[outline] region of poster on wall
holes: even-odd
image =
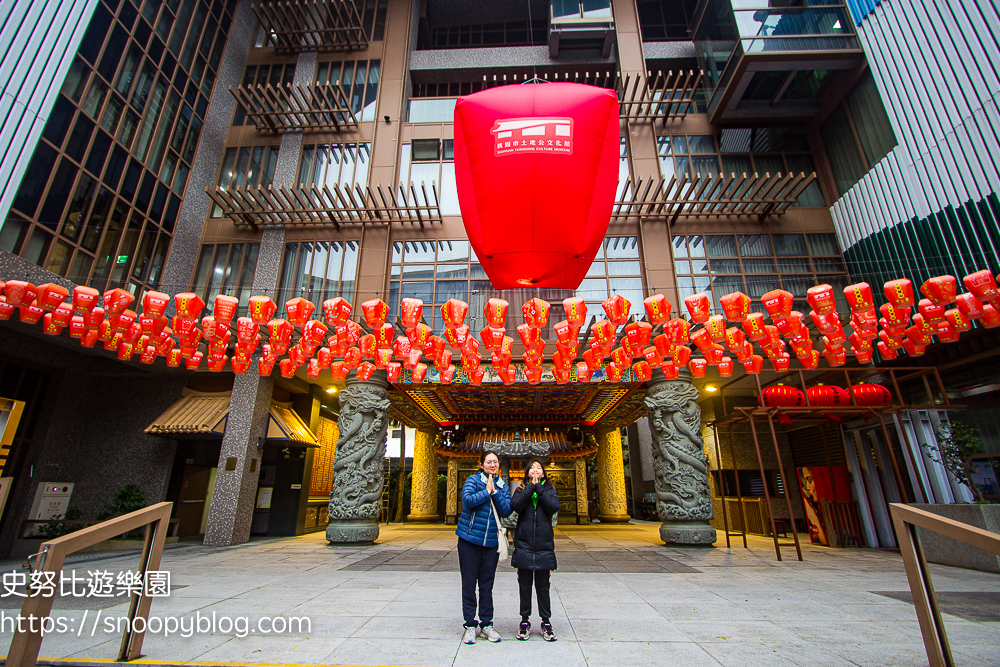
[[[848,483],[846,466],[813,466],[811,467],[801,467],[797,469],[805,514],[809,529],[810,539],[813,544],[829,546],[828,529],[824,522],[821,501],[851,501],[852,497]]]

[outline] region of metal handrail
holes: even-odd
[[[52,572],[57,578],[62,569],[66,556],[136,528],[146,527],[145,540],[139,568],[140,581],[146,582],[146,571],[158,569],[169,524],[172,502],[163,502],[43,543],[31,566],[32,571]],[[150,596],[132,592],[128,615],[129,621],[124,632],[117,661],[133,660],[139,657],[145,632],[134,631],[136,617],[147,620],[151,602]],[[41,625],[30,624],[28,631],[22,631],[19,623],[5,661],[6,666],[27,667],[36,664],[42,640]],[[25,598],[21,608],[21,616],[49,617],[54,598],[37,595]]]
[[[923,549],[916,528],[921,528],[1000,556],[1000,535],[964,523],[938,516],[932,513],[902,504],[894,503],[890,506],[894,526],[930,667],[954,667],[954,661]]]

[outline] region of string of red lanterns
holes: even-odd
[[[405,331],[398,333],[387,319],[391,308],[379,298],[361,303],[361,314],[371,333],[351,318],[353,306],[340,296],[322,302],[322,319],[312,319],[317,306],[301,296],[286,301],[284,319],[270,296],[250,296],[246,316],[236,318],[239,300],[221,293],[214,298],[211,314],[203,315],[207,304],[194,292],[173,295],[176,314],[171,320],[164,315],[172,297],[152,290],[141,296],[141,313],[131,309],[135,296],[117,287],[102,294],[87,285],[68,290],[57,284],[34,285],[24,280],[0,281],[0,320],[9,320],[18,309],[21,322],[42,325],[44,334],[58,336],[65,329],[86,348],[101,343],[121,359],[151,364],[162,357],[168,366],[197,370],[203,361],[210,371],[221,372],[228,362],[235,374],[249,373],[252,354],[261,349],[256,372],[268,376],[277,364],[283,377],[292,377],[304,366],[310,379],[328,370],[334,380],[344,380],[351,371],[364,381],[383,368],[391,382],[423,383],[432,362],[443,384],[454,381],[459,363],[471,384],[480,384],[485,376],[484,359],[488,359],[504,384],[514,384],[518,375],[512,363],[513,337],[506,332],[508,301],[491,297],[484,307],[485,326],[476,337],[465,322],[470,306],[453,298],[439,308],[445,332],[439,337],[423,320],[423,301],[415,298],[402,298],[399,317]],[[837,311],[834,288],[825,284],[808,289],[809,318],[819,333],[822,352],[816,349],[803,313],[793,310],[794,295],[778,288],[761,296],[763,312],[751,312],[752,298],[738,291],[719,298],[723,314],[712,314],[710,297],[702,292],[683,299],[690,320],[672,316],[670,302],[660,293],[644,299],[646,319],[630,322],[631,302],[617,294],[601,303],[606,317],[593,323],[581,353],[580,330],[586,322],[587,306],[582,297],[569,297],[561,303],[565,318],[554,324],[555,350],[549,355],[556,383],[587,382],[600,370],[614,383],[627,376],[646,382],[658,368],[671,380],[686,366],[694,378],[703,378],[711,365],[722,378],[732,376],[737,361],[749,375],[762,373],[765,357],[776,372],[789,370],[793,355],[805,370],[817,369],[821,356],[831,367],[845,365],[848,352],[861,364],[871,363],[875,348],[884,359],[895,359],[901,350],[911,357],[922,356],[931,341],[954,342],[976,322],[987,328],[1000,327],[1000,292],[993,274],[983,269],[962,278],[967,292],[959,295],[957,278],[945,275],[928,279],[920,288],[923,298],[917,299],[911,281],[901,278],[884,284],[885,303],[876,308],[871,286],[862,282],[843,289],[851,312],[848,335]],[[535,297],[522,306],[524,322],[516,327],[528,383],[540,383],[547,345],[540,332],[548,325],[552,305]],[[810,389],[809,403],[832,406],[851,402],[844,389],[820,385]],[[885,400],[874,384],[852,388],[857,405],[876,405]],[[262,344],[261,326],[267,331],[268,341]],[[237,337],[228,356],[234,330]],[[775,389],[775,401],[784,390]],[[701,353],[694,359],[692,346]]]

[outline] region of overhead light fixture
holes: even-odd
[[[708,392],[713,393],[718,391],[717,387],[713,385],[704,385],[704,390]]]
[[[330,394],[334,394],[337,392],[337,388],[334,386],[332,386],[326,389],[326,393]]]

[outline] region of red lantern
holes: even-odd
[[[380,348],[376,349],[375,362],[377,369],[385,369],[392,360],[392,350],[389,348]]]
[[[1000,312],[991,304],[985,304],[983,307],[983,314],[979,321],[987,328],[995,328],[1000,326]]]
[[[563,300],[563,306],[566,316],[566,320],[569,324],[577,329],[582,326],[586,322],[587,308],[586,303],[582,297],[570,297]]]
[[[479,357],[480,355],[479,349],[480,345],[476,339],[470,335],[467,339],[465,345],[462,350],[463,354]]]
[[[665,325],[664,332],[672,344],[679,345],[687,344],[690,340],[690,324],[685,320],[678,318],[673,318]]]
[[[409,353],[403,364],[405,369],[413,370],[419,362],[420,363],[423,356],[422,350],[415,348],[411,348]]]
[[[666,323],[671,317],[671,303],[661,294],[656,294],[645,299],[643,303],[650,323],[654,326]]]
[[[725,340],[728,347],[731,352],[736,352],[744,347],[746,342],[746,337],[741,329],[734,327],[729,327],[726,331],[725,336]]]
[[[527,380],[531,385],[536,385],[540,383],[542,375],[542,369],[539,367],[527,367],[524,372]]]
[[[524,317],[527,324],[534,327],[543,328],[547,325],[550,309],[550,304],[539,298],[532,298],[523,304],[522,311]]]
[[[901,347],[902,343],[901,339],[890,337],[888,336],[885,331],[881,331],[879,335],[881,342],[885,344],[888,348],[895,349]]]
[[[591,327],[591,334],[598,343],[602,345],[612,345],[616,337],[616,328],[608,319],[595,322]]]
[[[359,348],[363,359],[373,359],[377,348],[375,337],[369,333],[360,338],[359,343]]]
[[[517,375],[516,368],[509,366],[499,367],[498,374],[504,385],[510,385],[516,383]]]
[[[751,302],[751,298],[741,292],[737,292],[726,294],[720,298],[720,304],[724,312],[726,319],[731,322],[743,322],[749,313]]]
[[[821,384],[808,388],[806,393],[811,407],[844,407],[850,405],[850,396],[847,390],[835,385],[823,385]]]
[[[167,322],[166,318],[161,316],[156,318],[144,315],[139,317],[139,323],[143,334],[157,336],[163,331],[166,326]],[[225,327],[225,325],[220,326]]]
[[[873,356],[873,349],[863,350],[853,350],[852,348],[852,352],[855,356],[857,363],[862,364],[867,364],[871,363]]]
[[[707,361],[703,359],[694,359],[689,361],[688,366],[689,371],[691,374],[692,378],[697,379],[704,378],[708,365]]]
[[[563,342],[575,341],[578,337],[578,329],[565,320],[557,322],[553,327],[553,330],[557,337],[558,341]]]
[[[395,335],[392,325],[386,322],[374,330],[375,347],[381,348],[390,349],[392,345]]]
[[[776,372],[784,372],[789,370],[790,362],[790,357],[787,353],[770,359],[772,364],[773,370]]]
[[[250,296],[248,307],[248,315],[255,324],[260,325],[265,325],[273,318],[276,311],[276,305],[270,297],[260,295]]]
[[[617,327],[626,323],[628,319],[631,306],[630,302],[620,295],[616,294],[602,302],[602,306],[606,314],[609,321]]]
[[[664,379],[669,381],[678,379],[679,375],[679,368],[673,364],[668,363],[664,363],[661,368],[661,372],[663,373]]]
[[[761,298],[762,303],[769,316],[775,321],[788,317],[792,312],[794,297],[792,293],[785,290],[777,289],[765,293]]]
[[[539,329],[528,324],[522,324],[517,327],[518,334],[525,348],[532,349],[536,347],[541,341]]]
[[[44,313],[43,318],[43,333],[47,335],[52,335],[57,336],[61,334],[63,327],[57,325],[53,320],[52,313]]]
[[[829,365],[832,367],[840,366],[846,364],[846,351],[842,348],[827,348],[823,350],[823,355]]]
[[[924,282],[921,288],[921,292],[936,306],[945,306],[954,302],[957,294],[958,283],[955,277],[950,275],[945,275],[931,278]]]
[[[463,354],[461,358],[462,366],[467,372],[479,367],[482,361],[479,355],[472,356]]]
[[[708,349],[709,350],[713,348],[714,344],[711,337],[706,329],[703,328],[696,331],[691,337],[691,342],[695,344],[704,355]]]
[[[991,272],[987,270],[983,270],[968,275],[963,278],[963,282],[966,288],[977,299],[984,302],[993,300],[1000,297],[1000,292],[997,288],[997,284]]]
[[[953,327],[950,323],[945,322],[939,325],[937,334],[939,342],[955,342],[959,340],[960,332]]]
[[[632,357],[622,346],[613,350],[612,355],[612,362],[619,368],[626,368],[631,362]]]
[[[502,343],[501,342],[499,353],[510,355],[512,350],[513,344],[513,339],[508,336],[504,336]],[[542,345],[536,350],[540,353],[544,350],[544,345]]]
[[[617,95],[608,89],[569,83],[547,83],[495,88],[459,98],[455,108],[455,168],[459,200],[468,236],[486,273],[497,290],[528,286],[577,289],[599,250],[610,220],[618,175],[619,128]]]
[[[190,356],[185,359],[185,366],[187,370],[197,370],[204,356],[202,352],[196,351]]]
[[[892,398],[891,392],[885,387],[877,384],[868,384],[860,383],[852,386],[851,391],[855,402],[858,406],[867,407],[886,407],[892,404]]]
[[[813,370],[817,368],[819,363],[820,355],[818,350],[813,349],[806,355],[797,355],[797,358],[805,370]]]
[[[614,363],[609,363],[605,369],[606,375],[609,381],[614,382],[620,382],[622,378],[623,370]]]
[[[906,339],[903,344],[903,348],[909,357],[919,357],[924,355],[926,350],[925,346],[916,345],[912,340]]]
[[[734,369],[734,363],[730,357],[724,357],[716,364],[716,368],[719,374],[720,378],[727,378],[732,376]]]
[[[462,351],[469,340],[469,328],[466,323],[457,328],[446,328],[444,337],[447,343],[453,348],[458,351]]]
[[[632,367],[637,379],[637,381],[642,382],[650,380],[652,377],[652,369],[647,361],[643,360],[635,363]]]
[[[18,307],[27,306],[34,302],[38,292],[38,288],[33,284],[23,281],[12,280],[5,283],[5,299],[6,303],[13,307]]]
[[[564,369],[568,370],[573,360],[565,356],[558,350],[552,354],[552,361],[556,368],[560,369]]]
[[[841,326],[836,311],[829,311],[823,314],[812,311],[809,316],[820,333],[827,335],[835,331]]]
[[[363,361],[358,367],[355,372],[357,379],[362,382],[366,382],[370,380],[377,369],[375,365],[368,361]]]
[[[231,365],[234,373],[242,375],[246,374],[249,368],[250,360],[238,360],[234,358],[231,361]]]
[[[341,297],[334,298],[325,300],[322,305],[324,311],[324,315],[330,327],[334,328],[345,324],[349,319],[353,309],[352,305],[348,301]]]
[[[586,362],[580,362],[576,364],[576,375],[578,382],[585,383],[590,381],[592,377],[593,371]]]
[[[964,293],[956,297],[956,305],[958,309],[964,317],[970,320],[978,320],[984,315],[984,304],[971,293]]]
[[[79,285],[74,287],[72,299],[74,312],[81,315],[91,312],[97,304],[100,297],[100,294],[95,288]]]
[[[558,368],[553,369],[553,374],[557,384],[567,384],[571,379],[571,370],[567,368],[566,369]]]
[[[648,347],[643,352],[643,357],[650,366],[652,368],[659,368],[663,362],[662,358],[655,347]]]
[[[134,300],[134,296],[128,292],[119,288],[107,291],[103,295],[103,302],[105,310],[111,314],[118,315],[125,311]],[[10,294],[10,281],[8,285],[7,293]],[[194,319],[198,316],[196,315],[187,319]]]
[[[480,336],[484,346],[491,351],[499,351],[505,337],[503,329],[499,329],[488,326],[480,331]]]
[[[925,321],[931,324],[937,324],[945,321],[945,306],[932,303],[930,299],[921,299],[918,305],[918,311]]]
[[[735,349],[731,350],[735,355],[739,362],[744,363],[750,359],[753,356],[754,350],[753,344],[747,341],[741,346]]]
[[[341,360],[331,364],[330,370],[332,379],[336,381],[341,381],[347,378],[350,371]]]
[[[890,305],[894,308],[904,309],[913,306],[915,303],[913,290],[911,281],[905,278],[887,282],[884,284],[884,293]]]
[[[294,330],[293,326],[287,321],[283,319],[275,319],[268,322],[267,327],[270,340],[272,347],[277,343],[286,345],[290,342],[291,336]]]
[[[887,360],[891,360],[896,359],[898,355],[897,348],[889,347],[884,341],[880,341],[876,344],[880,355]]]
[[[71,318],[70,325],[70,337],[78,339],[83,338],[87,331],[84,325],[82,316],[76,315]]]
[[[759,341],[766,337],[766,324],[763,314],[757,312],[749,314],[742,324],[743,328],[748,339],[755,342]]]
[[[484,308],[484,315],[487,321],[487,326],[502,331],[505,327],[505,322],[509,304],[505,299],[490,298]]]
[[[698,293],[685,297],[684,302],[687,309],[693,323],[703,323],[707,321],[711,313],[711,303],[709,297],[704,293]]]
[[[685,345],[679,345],[674,347],[672,356],[674,365],[678,366],[678,367],[686,365],[690,360],[692,353],[691,349]]]
[[[674,343],[671,342],[666,334],[660,334],[653,339],[653,344],[657,352],[661,357],[665,357],[671,355],[675,347]]]
[[[380,299],[376,298],[362,303],[361,306],[364,318],[367,324],[373,329],[381,326],[385,321],[389,312],[389,308],[387,304]]]
[[[177,315],[180,319],[191,320],[195,320],[199,318],[201,313],[205,306],[205,304],[201,297],[193,293],[181,293],[174,296],[175,307]]]
[[[423,302],[421,299],[408,297],[402,299],[400,307],[401,312],[400,319],[404,328],[408,328],[416,326],[422,319]]]
[[[602,358],[598,355],[597,356],[591,348],[583,352],[583,356],[584,362],[591,371],[599,370],[604,366]]]
[[[812,287],[807,290],[807,301],[816,313],[821,316],[836,311],[836,304],[833,287],[827,284],[823,284]]]
[[[871,287],[866,281],[845,287],[844,294],[848,302],[850,309],[855,313],[865,313],[874,311],[875,307]]]
[[[911,307],[894,307],[891,303],[881,305],[879,310],[883,318],[893,326],[904,325],[910,321]]]
[[[797,311],[792,311],[788,317],[777,320],[774,320],[776,328],[779,333],[787,338],[792,338],[798,336],[802,330],[803,326],[803,317],[801,313]]]
[[[248,342],[254,339],[259,333],[258,325],[254,323],[252,319],[248,317],[240,317],[237,321],[237,340],[241,342]]]
[[[803,407],[806,403],[806,395],[800,390],[794,387],[781,384],[766,387],[761,393],[762,402],[765,407]]]
[[[716,343],[720,343],[724,341],[726,337],[726,323],[725,318],[721,315],[712,315],[704,324],[705,330],[707,331],[712,341]]]
[[[637,356],[641,355],[642,351],[642,346],[633,345],[627,337],[623,336],[621,340],[621,347],[623,348],[629,359],[635,358]]]
[[[288,317],[288,321],[295,327],[300,328],[304,326],[311,316],[315,309],[315,305],[307,299],[301,297],[297,297],[286,301],[285,307]]]
[[[646,322],[638,321],[630,324],[625,327],[625,334],[629,342],[633,347],[642,348],[649,344],[652,331],[652,325]]]
[[[946,318],[949,323],[956,331],[961,332],[970,330],[972,326],[971,321],[965,318],[958,309],[948,309],[945,314]]]
[[[321,345],[323,342],[328,330],[326,326],[321,322],[317,320],[309,320],[302,328],[302,339],[311,345]],[[391,325],[390,327],[390,335],[391,333]]]
[[[511,364],[511,356],[509,353],[497,352],[491,352],[491,361],[494,368],[505,368]]]
[[[411,382],[418,384],[424,382],[428,368],[426,364],[418,363],[411,372]]]
[[[406,334],[412,348],[420,350],[424,349],[428,343],[432,334],[432,328],[421,322],[407,329]]]
[[[450,299],[441,306],[440,311],[442,319],[447,329],[454,329],[464,325],[465,318],[469,308],[466,302],[456,299]]]
[[[749,374],[758,374],[762,372],[764,359],[759,355],[753,355],[747,360],[742,362],[745,372]]]

